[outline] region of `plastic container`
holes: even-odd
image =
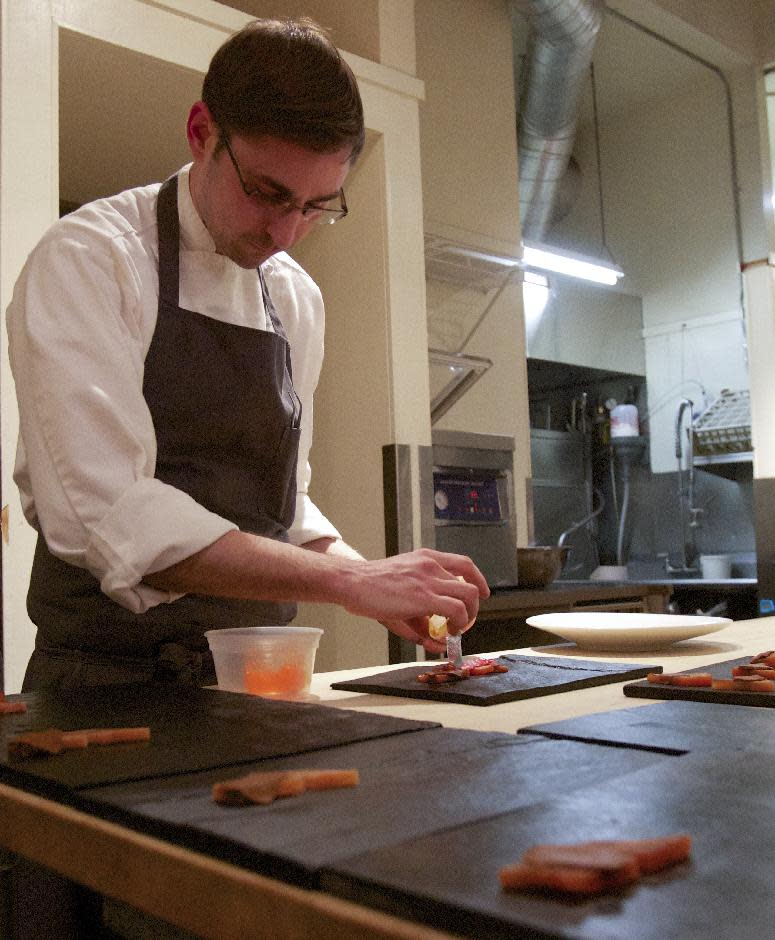
[[[627,566],[608,565],[603,565],[597,567],[590,575],[590,580],[595,581],[624,581],[628,579],[628,570]]]
[[[317,648],[323,631],[317,628],[280,626],[260,626],[209,631],[205,633],[213,658],[219,688],[227,691],[248,693],[276,699],[303,700],[310,697],[309,690]]]
[[[639,429],[638,408],[633,404],[621,404],[616,406],[611,410],[610,417],[610,434],[612,438],[621,437],[635,437],[639,435]]]
[[[731,556],[727,554],[720,554],[718,555],[701,555],[700,560],[702,578],[705,580],[727,580],[731,578]]]

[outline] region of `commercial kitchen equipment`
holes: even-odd
[[[421,546],[470,556],[483,573],[492,590],[515,589],[518,583],[517,554],[517,522],[514,501],[514,439],[506,436],[433,429],[431,446],[418,447]],[[387,554],[418,548],[414,535],[414,515],[412,507],[412,476],[410,448],[406,445],[383,446],[383,476]],[[417,658],[415,645],[390,635],[390,662]]]
[[[481,602],[476,627],[464,636],[464,652],[475,653],[551,641],[525,623],[528,616],[550,611],[586,609],[657,612],[664,611],[671,589],[663,584],[605,584],[586,581],[567,583],[558,581],[541,590],[520,585],[518,572],[517,525],[513,486],[514,441],[508,437],[434,429],[431,446],[417,446],[415,457],[409,445],[390,444],[383,447],[384,506],[386,553],[390,555],[423,547],[460,551],[474,558],[491,586],[491,597]],[[419,649],[412,643],[390,634],[388,640],[389,663],[416,661]],[[419,506],[414,506],[413,479],[418,479]]]

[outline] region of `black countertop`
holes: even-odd
[[[756,578],[705,579],[699,577],[689,578],[645,578],[634,580],[613,581],[569,580],[557,581],[548,587],[553,588],[567,586],[573,588],[585,585],[616,585],[618,589],[634,586],[664,585],[679,587],[692,587],[702,590],[707,589],[718,590],[744,590],[757,587],[758,582]]]
[[[582,580],[578,581],[557,581],[541,589],[527,588],[495,589],[490,597],[480,602],[480,613],[517,609],[521,610],[534,609],[571,607],[579,602],[642,597],[651,594],[669,594],[668,588],[672,582],[621,581],[621,582]]]

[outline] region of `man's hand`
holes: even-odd
[[[249,533],[231,531],[201,551],[165,569],[146,575],[143,581],[160,590],[252,599],[308,601],[338,604],[351,613],[383,622],[391,631],[434,652],[442,652],[442,644],[428,636],[428,617],[434,613],[447,618],[449,633],[461,633],[471,625],[478,614],[479,599],[490,595],[485,578],[469,557],[425,548],[377,560],[366,560],[340,539],[323,538],[307,543],[300,548]]]
[[[364,561],[347,572],[347,597],[340,603],[352,613],[377,619],[393,632],[414,642],[423,644],[430,652],[442,652],[444,644],[431,638],[428,632],[428,618],[433,613],[447,618],[450,633],[461,633],[470,627],[477,616],[480,598],[489,596],[489,589],[483,575],[470,559],[465,556],[440,552],[428,548],[373,561]]]
[[[422,647],[430,653],[443,655],[446,651],[446,641],[433,639],[428,633],[427,625],[428,621],[427,616],[408,621],[394,620],[381,620],[381,624],[392,633]]]
[[[469,593],[473,596],[477,611],[479,597],[490,595],[484,578],[468,557],[427,550],[422,550],[391,557],[381,562],[367,562],[355,549],[340,540],[322,539],[307,544],[305,548],[331,555],[362,561],[369,567],[368,572],[364,572],[367,579],[377,578],[380,584],[373,589],[381,592],[381,597],[372,597],[372,602],[394,604],[394,593],[399,593],[402,604],[410,603],[405,577],[408,570],[413,577],[409,583],[417,587],[418,578],[422,582],[426,568],[430,577],[439,577],[447,583],[453,578],[465,582],[469,576],[477,588]],[[429,635],[428,626],[429,616],[434,613],[441,614],[440,610],[423,608],[421,613],[407,618],[384,616],[376,617],[389,631],[425,648],[430,653],[444,653],[446,645],[444,640],[435,639]],[[450,632],[455,633],[463,632],[473,625],[476,616],[475,612],[461,628],[450,622]],[[396,584],[390,583],[390,590],[386,592],[382,585],[388,571],[392,579],[398,579]],[[468,612],[471,597],[462,599]],[[360,609],[345,605],[353,613],[363,613]],[[442,593],[448,592],[449,584],[440,585]],[[466,569],[466,574],[456,573],[461,567]],[[421,600],[413,603],[426,603]],[[482,587],[486,593],[481,593]]]

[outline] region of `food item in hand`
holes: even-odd
[[[431,684],[439,684],[458,681],[475,676],[509,672],[508,667],[496,660],[477,657],[469,657],[464,660],[463,666],[457,670],[451,663],[445,662],[426,672],[419,673],[416,678],[421,682]]]
[[[52,728],[41,731],[32,731],[17,735],[8,741],[8,753],[20,757],[58,754],[65,750],[86,748],[90,744],[104,745],[119,743],[144,742],[150,740],[150,730],[147,726],[135,728],[114,728],[68,731]]]
[[[429,616],[428,626],[429,636],[435,640],[440,641],[446,638],[448,634],[448,618],[438,614],[433,614]],[[474,624],[476,617],[467,624],[466,630]],[[456,577],[458,581],[466,581],[463,577],[459,575]]]
[[[429,617],[428,628],[430,637],[436,640],[443,640],[448,634],[447,625],[448,627],[448,620],[440,615],[434,614]]]
[[[712,677],[710,673],[650,673],[646,676],[648,683],[681,687],[712,687]]]
[[[357,786],[359,782],[359,773],[357,769],[329,769],[319,770],[268,771],[253,772],[242,777],[216,783],[212,786],[212,796],[214,801],[222,805],[241,806],[252,804],[267,805],[279,798],[294,796],[309,790],[323,790]]]
[[[606,840],[564,845],[543,844],[530,847],[516,864],[504,866],[499,872],[499,881],[505,890],[541,889],[577,896],[591,896],[636,882],[644,875],[656,872],[688,859],[691,849],[691,837],[686,834],[675,834],[657,838],[638,840]]]

